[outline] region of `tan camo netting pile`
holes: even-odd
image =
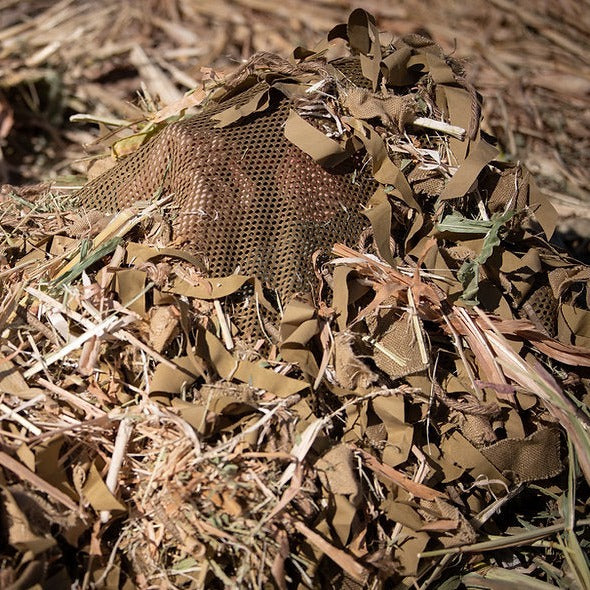
[[[369,222],[364,213],[381,203],[371,221],[386,214],[383,191],[395,196],[393,216],[404,221],[393,226],[397,259],[414,251],[442,212],[440,199],[455,199],[468,193],[481,170],[498,152],[479,135],[480,104],[475,90],[463,79],[461,65],[446,58],[432,41],[415,35],[400,39],[383,48],[372,42],[366,28],[359,26],[351,45],[360,58],[325,59],[325,51],[304,53],[292,63],[272,55],[257,55],[221,90],[210,95],[200,114],[169,125],[142,148],[77,193],[78,202],[83,208],[111,212],[160,196],[172,196],[173,209],[169,216],[174,243],[196,254],[207,277],[237,274],[256,277],[284,302],[298,292],[312,292],[318,270],[334,243],[356,244]],[[491,214],[517,212],[531,205],[544,229],[551,233],[551,209],[528,184],[528,176],[518,168],[500,164],[494,169],[486,169],[474,194],[461,204],[468,210],[483,198]],[[556,298],[549,292],[532,289],[527,309],[554,334]],[[454,139],[422,128],[413,147],[400,132],[419,129],[423,117],[453,123]],[[243,313],[241,328],[245,336],[255,331],[256,316]],[[463,170],[444,191],[444,183],[458,164]],[[519,308],[523,302],[523,293],[513,294]],[[320,256],[314,272],[312,261],[314,254]],[[475,256],[470,249],[457,257]],[[387,147],[380,135],[387,131]],[[343,33],[335,28],[334,39]],[[445,256],[455,259],[450,249]]]
[[[479,98],[457,64],[426,38],[380,35],[370,14],[357,9],[317,52],[298,49],[290,62],[270,55],[255,56],[223,86],[209,91],[197,116],[160,119],[149,141],[74,194],[33,196],[30,191],[6,188],[2,193],[0,268],[0,438],[0,504],[4,532],[0,587],[165,588],[390,589],[588,588],[590,447],[589,388],[590,346],[589,269],[549,243],[556,216],[525,168],[504,161],[494,139],[483,131]],[[145,128],[132,141],[143,142]]]

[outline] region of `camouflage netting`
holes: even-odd
[[[381,256],[389,262],[402,261],[406,255],[420,256],[427,236],[448,211],[447,202],[467,216],[480,205],[485,209],[482,226],[466,230],[476,238],[509,222],[513,226],[532,214],[550,238],[555,215],[522,168],[497,162],[487,166],[499,153],[480,133],[480,99],[464,78],[459,64],[445,57],[434,43],[417,35],[399,39],[384,47],[373,41],[377,29],[357,26],[350,44],[354,57],[328,60],[323,49],[316,53],[300,51],[293,64],[272,55],[257,55],[221,90],[210,96],[201,113],[165,127],[156,137],[124,161],[83,188],[77,195],[81,207],[112,212],[159,195],[171,195],[174,209],[169,216],[174,243],[196,254],[206,275],[218,277],[236,273],[258,278],[285,302],[298,292],[312,291],[317,278],[311,263],[314,253],[321,253],[318,267],[334,243],[356,244],[371,220]],[[507,295],[536,324],[555,334],[559,285],[538,284]],[[475,238],[475,249],[440,248],[436,268],[478,258],[481,249]],[[461,270],[462,283],[473,282],[462,299],[471,297],[476,281],[474,268]],[[255,329],[256,317],[242,309],[242,331],[247,336]],[[543,249],[539,264],[563,266],[550,250]],[[448,122],[444,136],[427,128],[438,121]],[[392,216],[394,250],[387,244]],[[347,35],[335,28],[331,38]]]
[[[589,543],[590,431],[588,377],[590,362],[589,269],[549,244],[556,215],[523,167],[502,161],[494,140],[482,131],[479,98],[458,65],[429,40],[415,36],[397,39],[379,33],[370,14],[357,9],[317,52],[298,49],[290,62],[268,55],[255,57],[222,87],[209,94],[200,113],[165,126],[140,149],[69,197],[5,191],[2,202],[0,387],[2,392],[1,506],[5,532],[0,586],[10,588],[80,586],[102,588],[421,588],[588,587],[590,575],[585,549]]]
[[[204,266],[211,276],[222,276],[236,272],[257,276],[285,298],[309,286],[314,277],[311,265],[311,256],[319,247],[328,252],[333,243],[346,240],[353,244],[364,226],[361,209],[375,184],[368,175],[359,174],[361,159],[351,154],[338,166],[327,169],[320,166],[287,139],[283,131],[291,110],[304,99],[306,89],[327,73],[322,62],[297,67],[282,63],[284,71],[303,74],[298,80],[276,71],[256,71],[265,60],[252,61],[252,74],[223,96],[211,101],[201,114],[168,126],[143,148],[78,192],[81,206],[112,212],[156,194],[172,195],[176,210],[172,221],[173,235],[176,242],[202,256]],[[334,79],[326,78],[324,85],[344,84],[349,77],[360,80],[361,74],[356,60],[345,60],[330,67]]]

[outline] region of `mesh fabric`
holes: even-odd
[[[268,110],[250,115],[227,127],[216,129],[212,115],[233,105],[245,104],[260,88],[254,87],[220,103],[213,103],[200,114],[167,127],[144,147],[84,187],[78,194],[82,206],[111,212],[141,200],[148,200],[156,194],[172,194],[177,213],[173,223],[174,239],[202,255],[211,276],[224,276],[235,272],[256,276],[285,299],[299,291],[307,291],[314,277],[311,259],[317,249],[328,252],[335,241],[353,245],[368,222],[360,210],[374,189],[375,183],[368,175],[358,174],[361,161],[353,158],[336,168],[325,169],[285,138],[283,127],[293,103],[277,92]],[[357,76],[361,85],[363,79],[354,59],[340,65],[345,77]]]

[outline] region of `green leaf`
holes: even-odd
[[[514,215],[515,211],[509,211],[503,214],[494,214],[490,220],[469,220],[457,212],[447,216],[436,226],[438,231],[447,233],[472,234],[485,234],[480,254],[472,260],[464,262],[457,273],[457,278],[463,286],[463,293],[459,300],[468,305],[478,305],[479,269],[491,256],[495,248],[501,243],[500,232]]]
[[[105,256],[113,252],[122,239],[121,237],[115,237],[107,241],[94,251],[89,253],[88,255],[64,275],[54,282],[53,287],[59,287],[70,283],[75,279],[86,269]]]
[[[539,580],[513,570],[509,570],[497,567],[492,567],[486,571],[483,575],[476,573],[472,573],[462,576],[461,580],[467,589],[472,590],[509,590],[513,589],[532,590],[553,590],[558,588],[552,584]]]
[[[439,223],[435,225],[435,230],[441,233],[478,234],[482,235],[488,232],[492,225],[492,220],[471,220],[458,213],[453,213],[448,215]]]

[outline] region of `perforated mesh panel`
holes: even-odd
[[[556,334],[556,322],[558,307],[558,302],[555,298],[552,290],[549,285],[542,285],[537,288],[532,290],[531,294],[525,302],[531,307],[533,312],[538,320],[552,337]]]
[[[336,169],[325,170],[284,137],[283,127],[292,106],[289,100],[276,93],[270,108],[262,113],[251,115],[228,127],[216,129],[210,115],[234,104],[243,104],[259,89],[255,87],[219,104],[215,104],[199,115],[169,126],[146,146],[79,191],[80,203],[86,207],[112,211],[129,205],[138,200],[149,200],[158,190],[164,195],[173,193],[178,215],[173,223],[174,237],[205,257],[211,276],[222,276],[237,272],[256,276],[286,299],[296,292],[309,290],[309,282],[314,280],[310,256],[318,249],[328,252],[334,242],[344,242],[352,246],[368,223],[360,211],[376,186],[371,178],[358,173],[360,159],[352,159]],[[365,86],[356,61],[339,64],[345,74]]]

